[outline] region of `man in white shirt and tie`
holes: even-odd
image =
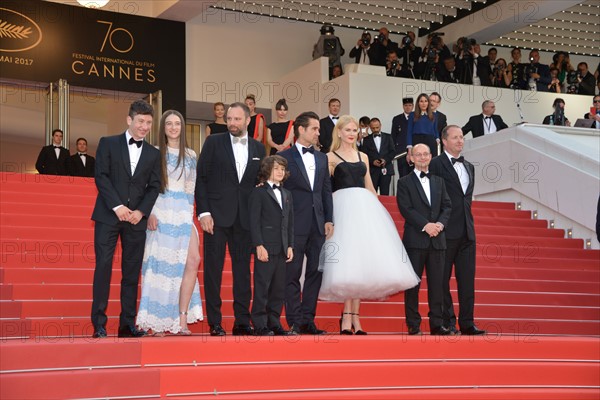
[[[36,168],[40,174],[53,175],[67,175],[67,160],[69,157],[69,152],[66,148],[62,146],[63,135],[63,131],[59,129],[54,129],[52,133],[52,144],[43,147],[40,152],[36,162]]]
[[[319,121],[320,127],[320,134],[318,138],[318,142],[320,147],[320,151],[324,153],[329,152],[331,146],[332,140],[332,134],[334,126],[336,125],[339,118],[340,108],[341,110],[341,104],[340,100],[336,98],[332,98],[328,104],[329,111],[329,115]]]
[[[375,191],[379,190],[380,195],[389,195],[390,184],[394,171],[392,162],[395,155],[395,148],[393,140],[390,134],[381,132],[381,121],[377,118],[372,118],[370,122],[370,126],[372,134],[365,138],[361,150],[366,153],[371,164],[369,170]]]
[[[482,103],[482,113],[471,117],[465,126],[462,127],[462,133],[465,135],[471,131],[474,138],[494,133],[508,127],[504,121],[503,121],[501,116],[495,114],[495,104],[492,100],[487,100]]]
[[[69,175],[83,177],[94,177],[95,169],[95,158],[87,154],[87,140],[82,137],[77,139],[76,143],[77,147],[77,153],[69,157],[67,164],[67,168]]]

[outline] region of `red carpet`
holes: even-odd
[[[295,399],[310,397],[331,399],[398,398],[497,399],[503,398],[546,399],[600,398],[600,251],[584,250],[582,239],[564,239],[564,230],[547,228],[547,221],[531,219],[531,212],[514,210],[513,203],[474,202],[477,236],[476,319],[479,327],[491,333],[484,337],[410,337],[405,334],[403,295],[398,293],[384,302],[364,302],[361,311],[362,325],[371,334],[366,337],[344,337],[334,334],[319,337],[275,338],[209,338],[206,322],[190,326],[197,335],[185,337],[92,340],[89,318],[94,261],[93,244],[93,222],[89,219],[97,191],[91,179],[12,174],[0,174],[0,344],[0,399],[132,397],[143,398],[162,396],[189,399],[218,395],[226,398]],[[335,334],[340,310],[339,304],[319,303],[317,325]],[[109,310],[109,334],[115,334],[118,313],[119,258],[117,254]],[[225,329],[232,329],[231,275],[228,263],[223,281]],[[394,198],[381,198],[401,230],[404,225]],[[422,315],[426,315],[426,291],[421,292]]]

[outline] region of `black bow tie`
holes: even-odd
[[[420,177],[421,178],[422,178],[426,177],[430,179],[431,178],[431,174],[429,173],[430,172],[426,173],[422,171],[421,170]]]
[[[484,119],[491,119],[491,116],[485,116]]]
[[[142,140],[138,141],[136,141],[132,136],[129,140],[129,145],[135,144],[139,149],[141,147],[143,142]]]
[[[59,149],[63,146],[58,146],[54,145],[53,147],[56,149]]]
[[[379,137],[382,135],[379,133],[373,133],[373,136],[375,137]]]
[[[456,162],[462,163],[464,162],[464,158],[465,157],[461,156],[457,158],[452,157],[451,160],[453,166]]]
[[[79,156],[82,157],[80,156],[84,156],[87,154],[85,153],[78,153]]]
[[[277,189],[281,189],[281,186],[276,184],[273,184],[272,186],[273,190]]]
[[[332,116],[331,119],[333,120],[337,120],[340,118],[336,116]]]
[[[312,147],[303,147],[302,150],[302,154],[304,154],[308,152],[311,152],[309,153],[314,154],[314,147],[310,146]]]

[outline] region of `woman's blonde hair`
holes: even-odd
[[[359,126],[358,121],[353,117],[349,115],[344,115],[339,118],[336,124],[332,133],[332,143],[331,147],[328,151],[335,151],[339,149],[341,145],[340,130],[350,123],[354,123],[358,130]],[[357,145],[355,141],[353,144],[353,148],[358,151]]]

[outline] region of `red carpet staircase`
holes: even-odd
[[[92,179],[0,173],[0,399],[168,397],[189,399],[218,395],[229,398],[390,398],[437,398],[460,399],[483,398],[600,398],[600,251],[584,250],[582,239],[564,239],[564,230],[547,229],[547,221],[532,220],[530,212],[514,210],[514,204],[474,202],[477,236],[476,319],[479,327],[490,332],[486,337],[407,337],[401,293],[383,302],[364,302],[361,311],[362,325],[370,334],[366,337],[341,337],[337,335],[340,304],[319,303],[317,324],[332,333],[321,337],[263,338],[209,337],[206,322],[190,326],[197,335],[184,337],[91,340],[92,327],[89,321],[94,263],[92,209],[96,193]],[[115,334],[119,310],[120,257],[116,255],[108,327],[109,334]],[[224,326],[229,332],[232,324],[231,274],[228,264],[224,277]],[[393,198],[381,198],[402,232],[403,221]],[[421,291],[422,315],[426,315],[426,290]]]

